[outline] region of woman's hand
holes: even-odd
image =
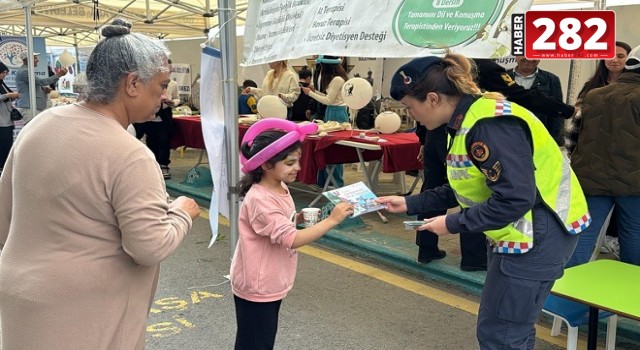
[[[301,90],[307,95],[312,91],[314,91],[309,87],[301,87]]]
[[[407,210],[406,202],[405,197],[399,196],[386,196],[384,197],[379,197],[376,201],[377,203],[386,205],[386,210],[393,213],[397,213],[406,212]]]
[[[10,92],[6,94],[7,97],[12,99],[16,99],[20,97],[20,94],[17,92]]]
[[[200,209],[197,203],[192,199],[184,196],[180,196],[171,202],[169,205],[170,208],[179,208],[183,210],[193,219],[197,218],[200,214]]]
[[[443,215],[425,220],[426,224],[419,227],[416,230],[420,231],[427,230],[432,232],[440,236],[451,234],[446,226],[446,215]]]
[[[251,90],[251,89],[252,88],[249,87],[245,88],[242,92],[242,94],[250,94]]]

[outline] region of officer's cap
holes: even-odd
[[[398,69],[392,77],[390,92],[391,97],[398,101],[405,97],[418,82],[425,77],[430,67],[441,62],[442,58],[431,56],[429,57],[415,58]]]

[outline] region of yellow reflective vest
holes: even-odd
[[[507,115],[519,118],[528,124],[532,137],[536,187],[545,205],[554,212],[564,225],[567,233],[574,235],[586,229],[591,222],[584,194],[575,175],[570,167],[568,160],[561,152],[557,145],[544,126],[532,113],[517,104],[504,100],[495,100],[482,97],[471,105],[453,139],[452,145],[447,156],[447,175],[451,186],[461,207],[466,208],[480,204],[492,196],[492,192],[486,184],[486,175],[473,164],[467,147],[466,136],[469,131],[479,120]],[[531,209],[523,217],[502,228],[484,232],[493,242],[495,252],[517,254],[525,253],[533,247],[533,234],[534,230]]]

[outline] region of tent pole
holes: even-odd
[[[237,119],[238,111],[238,102],[237,70],[235,0],[218,0],[218,14],[220,30],[220,43],[222,58],[223,93],[226,136],[228,187],[230,234],[231,251],[233,256],[238,238],[238,225],[239,201],[237,187],[239,176],[238,135],[238,123]],[[210,215],[218,215],[218,213],[210,213]]]
[[[27,58],[28,77],[30,96],[30,106],[32,118],[36,116],[37,107],[36,102],[35,70],[34,62],[33,39],[33,35],[31,19],[31,4],[24,7],[25,16],[26,32],[26,40],[28,57]]]
[[[78,47],[78,43],[77,34],[74,33],[74,44],[75,56],[76,60],[75,63],[75,67],[74,76],[78,77],[76,76],[79,74],[80,74],[79,68],[80,66],[79,61],[80,59]]]

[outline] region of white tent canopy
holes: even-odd
[[[116,18],[124,18],[130,21],[137,32],[145,33],[163,39],[198,37],[205,37],[211,27],[218,27],[218,10],[215,0],[48,0],[23,1],[19,0],[0,0],[0,35],[26,36],[24,6],[31,4],[31,19],[34,36],[46,37],[48,45],[61,46],[71,45],[92,46],[99,40],[97,28],[109,23]],[[243,24],[248,0],[240,0],[236,6],[237,24]]]
[[[125,18],[132,22],[136,31],[147,33],[156,37],[165,39],[204,37],[210,28],[218,27],[218,8],[215,0],[38,0],[0,0],[0,35],[26,36],[24,6],[31,5],[33,35],[47,38],[47,44],[51,46],[71,46],[75,44],[82,46],[93,46],[99,40],[96,29],[117,17]],[[532,9],[593,9],[595,5],[604,0],[534,0]],[[249,0],[238,0],[236,6],[236,25],[243,25]],[[617,6],[631,4],[640,4],[640,0],[607,0],[607,6]],[[96,1],[99,17],[94,19],[94,2]]]

